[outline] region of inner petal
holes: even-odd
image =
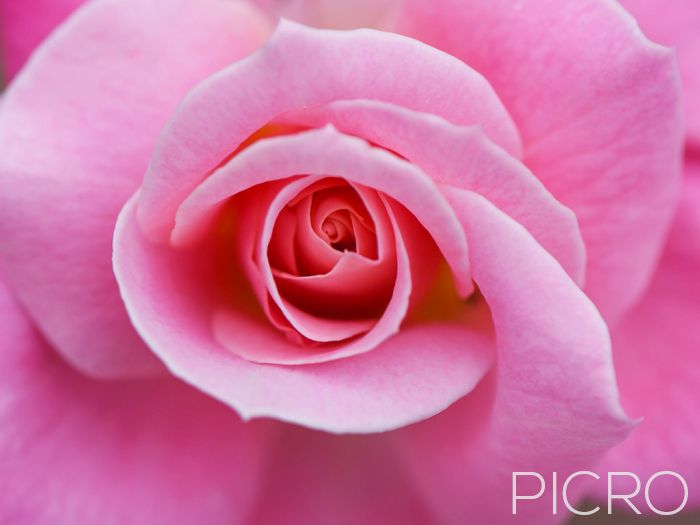
[[[302,311],[327,319],[379,319],[391,299],[396,271],[395,241],[383,201],[372,190],[351,184],[342,179],[322,179],[299,193],[277,217],[268,253],[274,281],[283,300]],[[283,242],[290,246],[290,239],[279,239],[283,233],[292,231],[307,243],[300,242],[294,265],[275,265],[280,258],[272,253]],[[319,248],[323,253],[324,263],[330,263],[320,271],[308,271],[314,267],[319,270],[318,260]],[[380,258],[378,244],[382,246]]]
[[[172,240],[174,244],[206,224],[216,225],[230,197],[243,193],[234,210],[235,231],[232,238],[236,253],[242,254],[243,272],[233,272],[237,283],[248,281],[257,298],[253,306],[284,334],[292,338],[299,350],[292,355],[276,355],[265,349],[244,356],[259,362],[299,364],[325,361],[369,351],[394,334],[412,308],[421,302],[422,290],[432,282],[431,259],[443,256],[455,273],[455,285],[461,294],[470,282],[469,263],[465,236],[438,187],[417,168],[387,151],[328,127],[255,142],[210,176],[194,191],[178,212],[179,231],[173,231]],[[216,315],[215,332],[221,334],[223,317]],[[345,243],[342,251],[331,245],[342,239]],[[230,349],[243,357],[240,347]],[[354,252],[348,240],[354,238]]]
[[[301,177],[270,185],[245,195],[237,207],[237,225],[243,228],[235,237],[236,250],[259,304],[270,322],[282,332],[292,344],[282,353],[270,346],[252,348],[240,345],[230,338],[234,314],[226,308],[217,311],[213,319],[216,338],[237,355],[256,362],[283,364],[303,364],[324,362],[369,351],[395,333],[407,314],[412,293],[411,265],[408,258],[407,247],[402,237],[394,211],[380,192],[353,183],[353,187],[360,196],[377,231],[377,259],[370,259],[353,252],[343,252],[339,265],[326,275],[303,276],[287,274],[272,269],[265,252],[270,246],[273,227],[287,205],[298,202],[297,196],[314,181],[315,177]],[[261,209],[268,210],[264,215],[259,214]],[[312,304],[302,304],[305,299]]]
[[[268,253],[271,266],[275,271],[298,276],[326,275],[334,269],[346,252],[355,253],[359,256],[373,260],[377,258],[377,242],[374,222],[365,204],[353,187],[344,180],[336,178],[324,178],[308,187],[286,205],[279,214],[275,223]]]
[[[341,210],[333,213],[324,219],[321,229],[328,243],[336,250],[342,252],[356,252],[356,245],[355,236],[352,223],[348,210]]]
[[[373,261],[363,258],[352,252],[346,252],[336,266],[328,274],[309,276],[297,276],[282,272],[273,271],[276,283],[281,295],[285,300],[310,313],[327,318],[347,319],[360,318],[365,319],[378,318],[383,312],[391,297],[395,276],[395,265],[387,261]]]
[[[313,194],[311,212],[311,224],[315,231],[335,249],[342,252],[347,251],[355,252],[370,258],[376,258],[376,237],[374,224],[358,194],[350,185],[343,181],[335,186],[324,189]]]
[[[312,344],[346,340],[366,333],[372,329],[391,299],[396,270],[395,240],[384,203],[373,191],[367,190],[361,198],[355,189],[344,180],[312,177],[301,177],[278,192],[268,208],[255,259],[256,266],[266,284],[259,291],[259,299],[272,323],[299,342]],[[332,246],[323,230],[324,222],[335,222],[336,233],[345,239],[354,237],[351,215],[356,215],[358,228],[374,235],[375,220],[381,224],[379,239],[374,243],[382,246],[380,259],[372,259],[350,250],[341,252]],[[304,258],[309,257],[317,263],[319,249],[325,249],[326,257],[331,251],[338,259],[328,271],[307,275],[293,269],[308,269],[311,265]],[[316,241],[312,251],[294,253],[295,265],[289,261],[289,246],[296,247],[295,238],[302,237]],[[286,271],[278,266],[273,266],[274,262],[281,262]],[[270,250],[282,250],[273,256]]]
[[[448,203],[433,180],[417,167],[381,148],[376,148],[364,140],[337,132],[331,127],[261,140],[244,150],[210,175],[191,193],[178,209],[175,228],[171,233],[172,246],[186,246],[204,229],[214,221],[229,197],[260,184],[306,174],[321,176],[332,174],[342,175],[354,184],[373,188],[407,208],[428,232],[453,271],[457,288],[461,297],[468,297],[473,291],[467,242],[464,232],[456,218],[455,212]],[[341,253],[328,247],[338,257]]]

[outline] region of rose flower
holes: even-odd
[[[691,445],[700,425],[692,407],[697,400],[700,224],[697,176],[682,177],[684,132],[681,90],[686,90],[690,157],[697,161],[697,100],[681,54],[682,88],[674,51],[647,38],[631,15],[613,1],[414,0],[379,2],[188,0],[94,0],[68,16],[78,2],[0,2],[8,27],[4,42],[10,80],[0,107],[0,272],[4,367],[0,373],[0,522],[24,524],[215,524],[560,523],[568,516],[552,512],[551,497],[522,503],[522,512],[511,516],[512,472],[569,473],[598,467],[650,474],[671,468],[700,483],[700,465]],[[580,482],[568,492],[571,502],[606,491]],[[673,486],[653,499],[664,509],[675,504]],[[23,63],[32,46],[65,19]]]

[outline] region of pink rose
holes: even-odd
[[[700,310],[700,282],[697,277],[700,266],[700,71],[697,66],[700,55],[700,4],[691,0],[681,0],[670,4],[656,0],[623,0],[623,4],[636,18],[649,37],[663,44],[676,47],[681,75],[686,133],[683,185],[675,218],[654,276],[644,295],[622,321],[612,328],[612,337],[616,368],[623,402],[630,414],[644,416],[644,421],[625,442],[610,451],[600,468],[612,471],[623,469],[637,472],[644,480],[663,467],[682,473],[690,488],[690,501],[697,507],[700,501],[697,489],[700,485],[700,460],[695,443],[700,432],[700,419],[697,415],[700,402],[700,371],[699,367],[700,331],[697,321]],[[665,493],[659,490],[654,503],[669,509],[679,504],[677,483]]]
[[[697,431],[697,317],[700,293],[693,276],[700,260],[697,176],[681,177],[683,133],[675,54],[644,37],[629,14],[613,2],[533,1],[257,2],[222,0],[95,0],[79,10],[43,43],[5,92],[0,110],[0,267],[6,283],[0,299],[5,365],[0,377],[0,474],[0,521],[19,524],[166,523],[558,523],[568,515],[552,514],[551,497],[525,503],[518,517],[511,516],[511,476],[516,470],[566,474],[583,469],[633,470],[645,476],[671,468],[700,484],[700,465],[692,443]],[[683,51],[698,43],[649,4],[651,38],[680,46],[690,159],[697,145],[697,77]],[[37,31],[18,21],[6,42],[44,34],[52,22],[36,17]],[[274,21],[278,13],[314,26],[376,28],[347,32]],[[569,492],[572,501],[606,487],[579,484]],[[11,73],[28,47],[7,45]],[[676,488],[667,485],[654,502],[673,507]],[[625,407],[641,424],[628,418],[617,396],[613,349]]]

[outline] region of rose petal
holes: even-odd
[[[287,300],[280,295],[272,270],[267,260],[267,253],[273,226],[282,208],[297,195],[318,181],[317,177],[305,177],[290,183],[277,194],[269,204],[258,244],[258,264],[254,270],[260,273],[265,285],[262,289],[261,303],[269,295],[275,303],[291,326],[303,336],[314,341],[321,342],[340,341],[360,334],[370,329],[376,323],[372,318],[346,319],[336,319],[314,315]],[[215,321],[215,328],[223,344],[241,356],[262,362],[287,362],[288,357],[270,355],[269,349],[264,347],[240,348],[236,341],[236,334],[233,338],[224,336],[227,331],[225,326],[227,317],[225,311]],[[391,303],[388,308],[392,313],[390,334],[396,331],[408,307],[408,296],[410,292],[410,276],[407,271],[399,272],[405,276],[397,279],[396,296],[399,302],[393,309]],[[301,362],[311,362],[315,361],[300,347],[300,353],[306,354]],[[324,360],[336,355],[336,352],[323,352]],[[350,346],[355,347],[361,342],[357,340],[354,344],[344,347],[346,352]],[[365,346],[362,351],[370,350],[376,343]],[[406,267],[405,248],[401,264]],[[346,268],[340,261],[336,268]]]
[[[512,472],[533,471],[545,474],[555,471],[564,476],[567,472],[590,468],[594,460],[625,438],[632,427],[619,405],[607,329],[596,309],[550,255],[538,245],[521,226],[474,193],[453,189],[447,192],[466,229],[470,242],[475,279],[491,310],[498,342],[498,358],[493,377],[483,381],[477,390],[437,417],[397,433],[396,439],[404,448],[405,457],[423,493],[430,499],[432,509],[444,522],[457,523],[501,524],[513,520],[511,502]],[[535,501],[523,501],[518,509],[520,523],[556,523],[562,515],[552,516],[551,497]]]
[[[291,275],[287,273],[273,272],[275,281],[283,297],[307,311],[321,309],[330,316],[346,318],[360,311],[373,311],[380,307],[385,307],[387,302],[381,299],[390,294],[395,276],[395,264],[380,263],[359,256],[353,252],[347,252],[342,257],[337,266],[324,275],[301,276]]]
[[[329,123],[343,132],[356,135],[394,151],[418,166],[437,182],[474,191],[484,196],[527,228],[540,244],[553,254],[577,283],[582,284],[585,270],[585,250],[575,215],[553,198],[538,179],[521,164],[485,138],[479,127],[456,126],[439,117],[414,111],[391,104],[369,100],[336,101],[324,106],[294,111],[284,115],[283,121],[318,127]]]
[[[111,269],[111,238],[117,213],[141,181],[158,131],[179,99],[197,81],[252,50],[265,35],[255,14],[246,5],[215,0],[136,0],[129,2],[106,0],[87,5],[46,42],[4,95],[0,130],[0,265],[24,306],[58,352],[79,369],[96,376],[120,376],[150,373],[161,368],[130,326]]]
[[[508,116],[487,82],[459,60],[413,40],[392,33],[364,30],[348,32],[311,29],[283,21],[264,47],[257,53],[204,82],[189,94],[162,133],[144,182],[139,210],[139,221],[150,238],[165,240],[172,229],[175,213],[180,204],[201,180],[234,152],[245,140],[280,114],[293,109],[327,103],[337,99],[370,98],[440,115],[458,124],[480,124],[491,139],[512,154],[519,153],[519,137]]]
[[[51,351],[22,314],[4,286],[0,282],[0,351],[3,357],[0,381],[0,522],[10,524],[91,525],[98,523],[146,525],[157,523],[189,525],[193,523],[226,524],[245,522],[257,498],[260,478],[265,466],[269,428],[265,423],[243,424],[231,410],[172,378],[147,381],[98,382],[85,377],[71,368]]]
[[[263,490],[265,495],[259,506],[252,522],[258,525],[341,525],[378,524],[425,525],[434,521],[421,502],[421,496],[410,483],[389,441],[383,435],[361,436],[337,436],[290,427],[279,439],[279,446],[272,460],[273,466]]]
[[[86,1],[84,0],[0,0],[0,61],[6,82],[11,80],[16,74],[29,57],[31,53],[44,38],[71,13]]]
[[[661,0],[621,0],[621,4],[634,16],[647,36],[654,41],[675,48],[677,53],[681,76],[686,127],[688,134],[686,138],[694,147],[700,148],[700,71],[698,64],[700,53],[700,6],[695,0],[676,0],[670,10],[668,2]]]
[[[626,442],[612,450],[600,468],[605,470],[635,472],[644,481],[658,471],[671,470],[681,474],[689,486],[689,506],[700,506],[700,494],[692,488],[700,486],[700,460],[698,456],[697,437],[700,433],[700,417],[697,409],[700,399],[700,327],[697,322],[700,309],[700,282],[697,277],[700,266],[700,178],[688,176],[683,191],[683,199],[657,272],[645,298],[630,312],[613,332],[613,346],[623,403],[629,413],[645,418],[639,428]],[[665,486],[662,478],[655,482],[651,495],[653,504],[661,510],[671,510],[681,503],[682,493],[677,480]],[[692,168],[700,175],[700,164]]]
[[[312,365],[288,366],[259,365],[239,358],[221,346],[213,337],[210,315],[217,304],[197,277],[207,272],[206,256],[201,247],[179,251],[146,240],[135,219],[135,199],[123,209],[115,234],[114,270],[132,321],[143,338],[164,361],[173,373],[236,409],[245,418],[267,416],[331,432],[375,432],[398,427],[434,415],[471,390],[491,366],[493,344],[488,327],[476,306],[468,317],[473,321],[458,324],[430,323],[404,329],[371,352],[345,359]],[[266,320],[240,309],[238,344],[265,347],[291,345]]]
[[[273,265],[277,265],[278,269],[294,274],[315,275],[329,272],[336,266],[342,257],[341,253],[333,248],[319,236],[311,222],[311,198],[306,198],[296,205],[294,213],[286,209],[281,211],[270,240],[269,255]],[[260,206],[269,206],[275,192],[264,204],[255,205],[254,200],[249,203],[253,209],[249,212],[260,216]],[[255,230],[255,235],[259,236],[261,226]],[[251,246],[255,246],[259,239],[255,238]],[[285,261],[282,265],[278,264]]]
[[[613,1],[534,0],[520,3],[509,0],[406,0],[396,29],[449,52],[484,74],[510,111],[523,138],[525,163],[559,201],[575,211],[587,247],[586,292],[611,324],[640,297],[648,283],[672,217],[679,187],[682,134],[678,77],[673,52],[647,41],[628,14]]]
[[[259,244],[258,269],[265,283],[264,293],[272,298],[289,323],[303,336],[317,342],[339,341],[367,332],[366,336],[333,350],[318,351],[316,359],[300,349],[302,357],[278,356],[270,353],[270,349],[262,347],[239,348],[235,341],[237,337],[226,336],[226,314],[215,319],[215,330],[223,344],[241,356],[260,362],[283,363],[287,362],[302,363],[319,362],[334,358],[352,355],[369,350],[398,330],[408,308],[411,283],[407,254],[400,235],[391,233],[395,229],[389,221],[393,220],[390,210],[382,211],[388,217],[380,227],[382,231],[380,246],[395,240],[396,246],[392,247],[390,259],[385,253],[380,260],[383,266],[388,266],[388,277],[395,280],[393,295],[379,321],[372,319],[370,313],[356,319],[334,319],[328,316],[320,317],[290,302],[279,293],[276,281],[266,256],[273,225],[280,209],[302,191],[317,182],[316,177],[306,177],[291,183],[279,192],[269,205]],[[371,273],[364,278],[369,280],[387,276],[387,271],[375,264],[369,267],[352,265],[345,256],[336,265],[334,275],[350,272],[355,273],[345,279],[361,280],[363,276],[356,273],[359,268],[363,268],[365,273]],[[342,300],[342,294],[335,295],[331,280],[325,283],[322,290],[336,301]],[[374,201],[366,200],[372,209],[384,208],[379,198],[375,197]],[[316,296],[311,298],[311,302],[321,303],[320,298]],[[379,299],[374,290],[369,289],[367,293]]]

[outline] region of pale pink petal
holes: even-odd
[[[211,313],[217,307],[220,285],[204,286],[200,277],[210,271],[211,263],[202,246],[180,251],[148,241],[136,222],[135,203],[132,199],[120,215],[115,235],[115,272],[128,310],[139,333],[162,359],[173,373],[236,409],[245,418],[266,416],[333,432],[374,432],[398,427],[434,415],[470,391],[491,366],[493,344],[488,325],[483,316],[471,315],[472,323],[451,324],[431,323],[406,328],[370,352],[349,358],[311,365],[285,366],[256,364],[236,356],[215,341],[211,328]],[[238,317],[237,342],[241,345],[268,347],[291,345],[265,318],[242,308]],[[480,311],[476,305],[468,304],[469,309]]]
[[[178,210],[175,228],[172,233],[172,243],[176,246],[187,245],[197,239],[216,216],[229,198],[257,184],[288,177],[301,173],[320,176],[340,176],[350,181],[382,192],[407,208],[431,235],[453,271],[459,290],[466,295],[472,290],[466,239],[453,211],[438,190],[434,181],[413,165],[382,149],[373,147],[363,140],[339,133],[330,126],[293,135],[269,138],[257,142],[236,156],[201,183],[184,201]],[[143,200],[140,195],[138,205],[140,211]]]
[[[351,29],[361,27],[367,27],[382,28],[388,25],[402,0],[251,0],[264,9],[272,16],[282,17],[312,26],[339,29]]]
[[[111,269],[111,238],[118,211],[143,178],[157,133],[176,104],[194,83],[253,49],[265,36],[254,12],[242,4],[213,0],[135,0],[128,2],[106,0],[95,2],[81,10],[43,45],[4,95],[0,124],[0,261],[9,283],[55,349],[81,370],[99,376],[120,376],[152,372],[160,366],[133,331],[122,305]]]
[[[688,134],[687,139],[694,147],[700,147],[700,69],[698,65],[700,57],[700,4],[694,0],[676,0],[671,4],[663,0],[621,0],[621,4],[636,18],[643,32],[652,40],[664,45],[674,47],[677,53],[683,90],[683,101],[685,112],[685,123]]]
[[[360,436],[337,436],[293,427],[280,436],[267,480],[263,488],[264,493],[252,522],[256,525],[421,525],[436,523],[423,504],[421,494],[411,485],[391,443],[384,435]]]
[[[458,124],[480,124],[489,138],[512,154],[519,154],[519,137],[507,113],[487,82],[462,62],[422,43],[395,34],[370,30],[346,31],[317,30],[282,21],[275,33],[259,52],[205,81],[188,95],[162,133],[144,182],[139,210],[139,221],[149,237],[164,240],[173,226],[175,212],[181,202],[199,182],[233,153],[244,141],[282,113],[293,109],[327,103],[338,99],[371,98],[442,116]]]
[[[554,255],[577,283],[582,284],[585,270],[585,250],[575,215],[555,199],[528,169],[488,140],[478,127],[457,126],[439,117],[406,109],[392,104],[368,100],[337,101],[324,106],[290,112],[281,118],[286,122],[315,126],[320,126],[329,123],[343,132],[356,135],[397,153],[418,166],[437,182],[474,191],[484,196],[527,228],[539,243]]]
[[[228,408],[172,378],[144,381],[97,382],[70,368],[37,334],[4,287],[0,283],[0,352],[4,358],[0,374],[0,522],[10,525],[85,525],[106,524],[152,525],[158,523],[178,525],[244,523],[258,499],[261,475],[265,471],[270,428],[268,423],[245,424]]]
[[[482,525],[509,523],[538,524],[554,523],[562,519],[561,514],[552,516],[551,493],[538,501],[521,501],[517,520],[511,514],[511,476],[514,471],[557,472],[561,475],[584,468],[589,468],[604,452],[624,439],[632,427],[619,405],[609,339],[605,324],[593,305],[551,256],[537,244],[524,228],[477,195],[463,190],[450,190],[449,196],[466,228],[470,243],[475,279],[492,313],[498,346],[495,370],[477,389],[443,414],[397,433],[397,439],[404,447],[405,458],[424,494],[430,499],[432,510],[447,523],[478,523]]]
[[[671,220],[679,186],[682,139],[679,82],[673,52],[648,41],[637,28],[635,22],[615,1],[534,0],[526,2],[507,0],[407,0],[396,29],[453,54],[486,76],[515,120],[523,140],[525,163],[559,201],[573,210],[579,221],[587,252],[586,291],[609,322],[613,322],[640,297],[648,283]]]
[[[697,445],[700,432],[700,416],[697,408],[700,402],[700,285],[700,178],[688,176],[684,187],[682,202],[657,272],[645,297],[624,319],[612,333],[615,361],[624,406],[631,415],[645,418],[640,426],[626,442],[612,450],[600,468],[606,470],[635,472],[645,481],[657,471],[672,470],[682,475],[689,486],[690,506],[700,506],[700,458]],[[668,479],[665,488],[663,480],[653,484],[652,501],[659,509],[668,511],[678,507],[682,498],[682,489],[676,480]],[[693,168],[700,176],[700,164]],[[642,497],[639,504],[645,506]]]
[[[0,67],[6,81],[11,80],[21,68],[37,45],[58,25],[86,0],[0,0]]]

